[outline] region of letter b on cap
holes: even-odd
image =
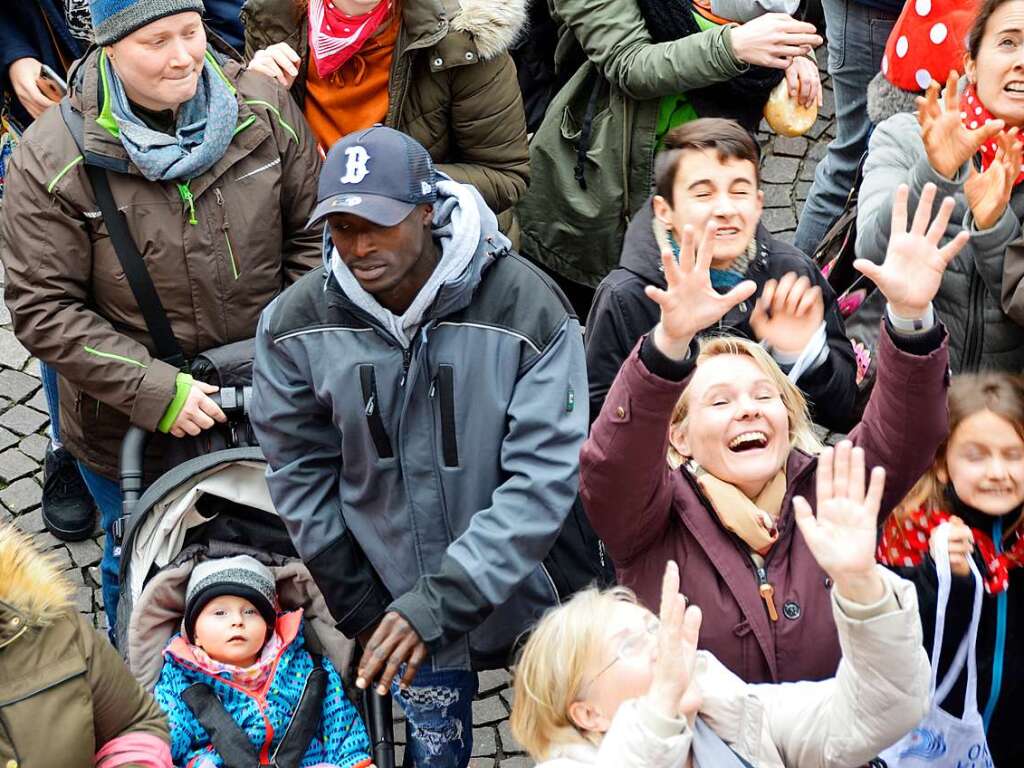
[[[364,147],[356,145],[345,149],[347,161],[345,173],[341,178],[340,182],[345,184],[361,182],[368,173],[367,163],[370,158]]]

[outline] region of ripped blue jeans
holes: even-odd
[[[420,669],[409,690],[401,691],[393,684],[391,693],[405,714],[407,739],[404,765],[419,768],[467,768],[472,750],[472,702],[478,688],[477,673],[470,671],[435,671],[428,665]]]

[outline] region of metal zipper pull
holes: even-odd
[[[369,417],[372,416],[375,409],[375,395],[371,394],[371,395],[366,404],[365,411],[365,416]]]
[[[768,581],[766,572],[764,568],[758,567],[756,571],[759,587],[758,587],[760,595],[766,606],[769,617],[773,622],[778,621],[778,615],[774,601],[774,587]]]
[[[431,382],[429,393],[429,398],[431,399],[435,398],[437,381],[436,376]]]

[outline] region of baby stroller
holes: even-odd
[[[279,603],[285,609],[303,608],[309,649],[327,657],[349,682],[355,658],[355,645],[336,629],[325,601],[294,548],[270,498],[265,478],[266,462],[248,424],[247,409],[251,392],[249,385],[224,386],[225,381],[239,380],[220,369],[213,382],[222,384],[216,399],[229,420],[195,455],[172,467],[143,491],[143,458],[149,434],[135,426],[128,431],[120,453],[121,486],[124,498],[123,516],[114,529],[122,548],[120,572],[121,588],[117,633],[118,647],[132,674],[151,691],[160,676],[163,647],[180,628],[186,586],[194,564],[203,559],[249,554],[270,567],[276,577]],[[391,699],[365,691],[354,699],[366,723],[375,765],[379,768],[395,768]],[[194,366],[210,362],[198,358],[192,369],[199,379]]]

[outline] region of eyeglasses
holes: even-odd
[[[658,617],[651,614],[646,618],[644,629],[639,632],[633,632],[623,638],[617,648],[614,658],[580,688],[579,697],[583,699],[588,688],[618,661],[634,659],[641,655],[649,646],[651,639],[656,636],[660,628],[660,621]]]

